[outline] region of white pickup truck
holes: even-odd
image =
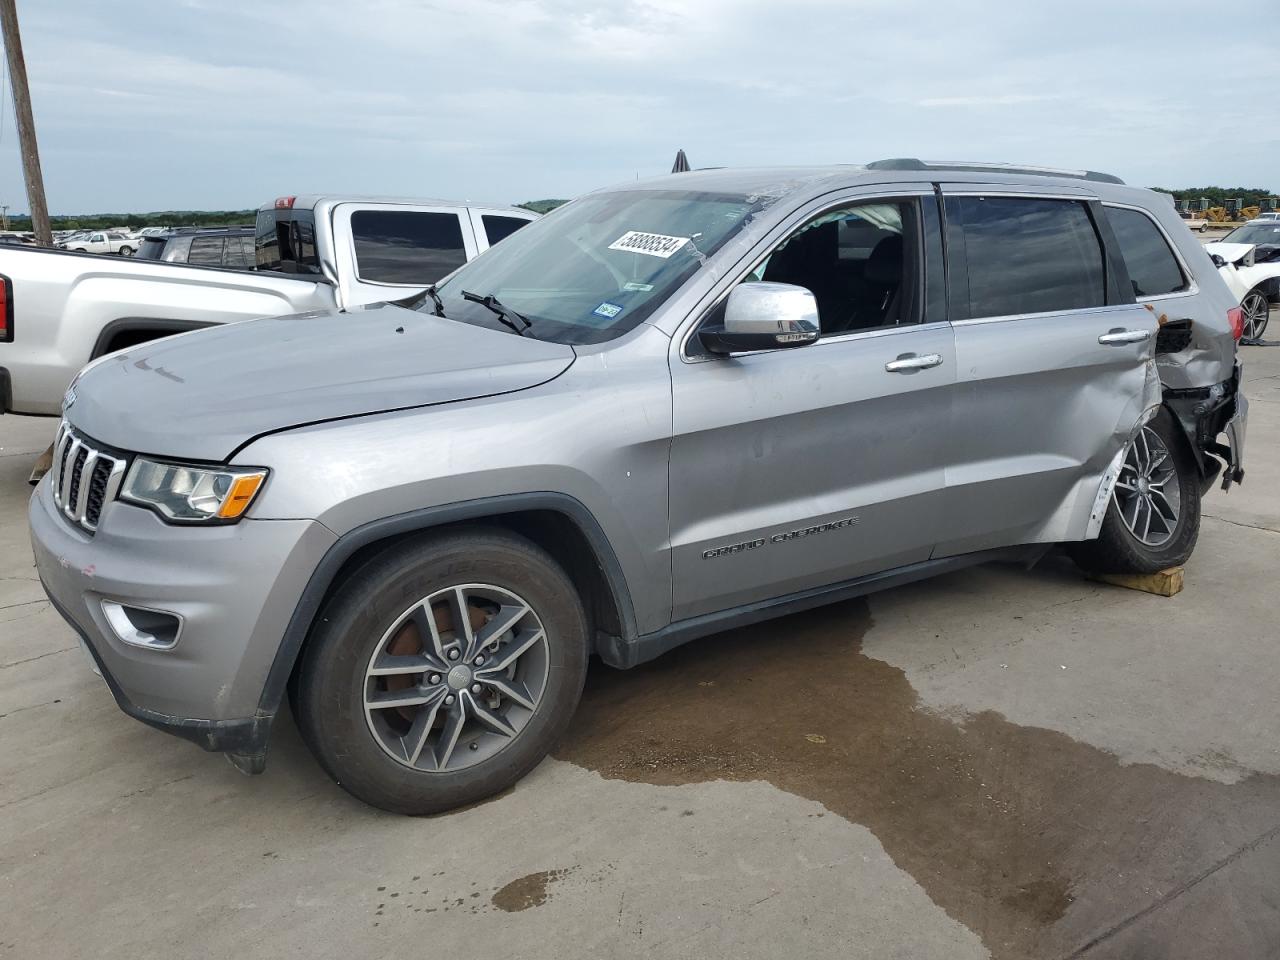
[[[68,251],[6,246],[0,252],[0,412],[57,416],[66,389],[77,372],[92,359],[142,342],[211,325],[262,316],[327,311],[404,298],[422,290],[538,216],[527,209],[438,201],[327,196],[283,197],[259,209],[256,220],[256,270],[252,272],[185,265],[149,260],[107,258]]]
[[[124,233],[115,231],[94,231],[81,238],[58,244],[59,248],[75,252],[132,256],[138,245],[137,241]]]

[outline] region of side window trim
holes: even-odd
[[[1109,221],[1102,209],[1100,201],[1091,199],[1086,205],[1089,216],[1102,246],[1104,257],[1103,261],[1106,305],[1129,305],[1134,303],[1131,283],[1124,257]]]
[[[1144,216],[1152,223],[1172,254],[1183,276],[1184,284],[1182,288],[1168,293],[1148,296],[1135,297],[1135,302],[1142,303],[1173,298],[1190,296],[1200,293],[1195,274],[1190,268],[1177,244],[1172,239],[1159,220],[1146,209],[1137,205],[1113,201],[1104,201],[1100,204],[1104,209],[1111,208],[1135,212]]]

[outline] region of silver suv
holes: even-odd
[[[40,578],[127,714],[230,756],[247,773],[264,768],[269,731],[287,690],[299,727],[322,766],[350,793],[388,810],[422,814],[477,800],[513,783],[546,755],[575,712],[590,655],[626,668],[706,634],[996,558],[1032,559],[1060,543],[1088,570],[1153,571],[1187,560],[1197,537],[1202,491],[1240,480],[1246,408],[1236,356],[1241,311],[1168,199],[1100,174],[890,160],[862,166],[685,173],[590,194],[532,224],[413,300],[325,314],[244,321],[142,345],[95,361],[68,391],[53,469],[32,497],[30,520]]]

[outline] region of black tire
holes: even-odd
[[[1261,285],[1249,291],[1241,300],[1241,307],[1245,315],[1245,327],[1242,339],[1259,340],[1263,335],[1269,322],[1270,303],[1265,291]],[[1250,321],[1251,317],[1260,313],[1260,319]]]
[[[1145,428],[1154,433],[1169,452],[1175,468],[1179,487],[1179,510],[1173,533],[1165,543],[1155,547],[1145,543],[1132,532],[1122,518],[1116,496],[1111,497],[1098,539],[1068,545],[1068,550],[1077,565],[1087,572],[1113,574],[1149,574],[1185,563],[1190,556],[1197,541],[1200,524],[1201,479],[1198,467],[1185,435],[1168,410],[1164,408]]]
[[[547,553],[529,541],[499,529],[477,528],[429,536],[392,549],[361,566],[324,604],[304,651],[294,688],[296,721],[308,746],[327,773],[348,792],[367,803],[394,813],[421,815],[437,813],[486,798],[514,784],[546,756],[566,728],[578,704],[585,679],[588,657],[588,631],[581,601],[569,577]],[[452,585],[476,583],[491,584],[519,595],[540,619],[546,635],[546,678],[541,697],[522,729],[496,753],[459,770],[427,771],[413,768],[391,757],[378,742],[365,717],[366,666],[396,619],[422,599]]]
[[[135,252],[133,248],[125,246],[127,247],[121,247],[119,251],[119,255],[124,256],[132,256]]]

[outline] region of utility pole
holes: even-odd
[[[0,205],[0,223],[2,226],[3,231],[7,232],[9,229],[9,222],[7,212],[9,208],[9,204]]]
[[[12,92],[25,180],[33,228],[37,242],[44,246],[52,246],[52,237],[39,158],[24,57],[22,49],[17,17],[16,0],[0,0],[0,29],[3,35]]]

